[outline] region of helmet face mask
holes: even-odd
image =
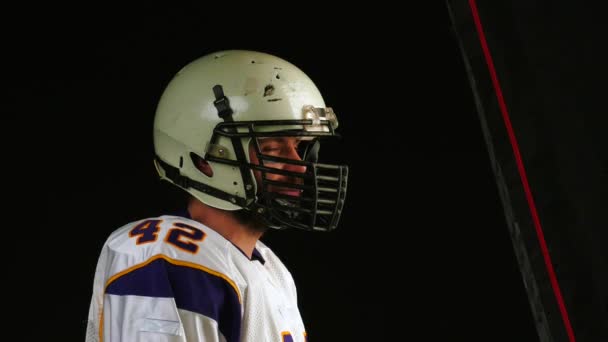
[[[308,126],[320,124],[311,120],[293,120],[292,125],[302,126],[301,130],[273,131],[256,131],[257,122],[239,122],[234,125],[247,125],[249,132],[231,134],[249,142],[255,161],[242,159],[238,165],[245,166],[253,174],[258,173],[258,177],[252,176],[256,180],[256,192],[246,199],[244,208],[254,211],[263,217],[270,228],[296,228],[308,230],[332,230],[336,228],[345,201],[348,170],[346,166],[322,164],[316,162],[321,139],[330,136],[336,136],[331,128],[327,132],[314,130]],[[298,159],[287,158],[263,152],[263,140],[271,140],[280,145],[282,138],[295,138],[298,142]],[[206,159],[220,163],[234,164],[234,161],[220,158],[208,154]],[[286,122],[260,122],[262,126],[276,125],[285,126]],[[222,125],[218,125],[218,131],[222,131]]]
[[[156,113],[154,135],[157,171],[162,178],[182,188],[207,205],[226,210],[249,210],[260,216],[269,227],[277,229],[292,228],[327,231],[337,228],[345,198],[348,173],[348,166],[316,163],[320,140],[336,136],[337,119],[331,108],[327,108],[316,86],[301,70],[280,58],[257,52],[233,50],[205,56],[191,63],[176,75],[163,94]],[[279,144],[297,140],[298,156],[266,152],[262,147],[266,141],[274,141]],[[197,169],[190,157],[190,152],[204,158],[213,170],[213,176],[207,176]]]

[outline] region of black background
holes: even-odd
[[[34,286],[42,292],[45,329],[30,329],[50,340],[83,341],[96,259],[106,237],[115,229],[132,220],[160,214],[175,207],[177,197],[171,187],[158,181],[152,164],[152,122],[156,103],[169,80],[183,65],[207,53],[232,48],[257,50],[275,54],[297,65],[315,81],[327,102],[337,113],[343,138],[336,146],[321,149],[322,159],[349,164],[351,173],[346,207],[339,229],[329,234],[289,231],[269,233],[264,239],[289,267],[299,288],[300,307],[311,341],[450,340],[485,341],[537,341],[522,279],[517,267],[471,92],[445,5],[439,2],[399,9],[373,4],[349,5],[336,12],[302,3],[288,10],[284,4],[269,4],[234,14],[236,4],[214,8],[204,5],[170,5],[135,8],[65,8],[39,9],[23,39],[14,40],[29,74],[20,90],[20,111],[36,113],[41,143],[36,158],[45,177],[44,190],[33,196],[36,203],[42,202],[44,218],[34,241],[46,247],[29,256],[36,261]]]

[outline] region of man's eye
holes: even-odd
[[[260,150],[264,153],[276,153],[281,150],[280,149],[279,147],[264,147]]]

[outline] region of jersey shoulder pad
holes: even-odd
[[[161,258],[173,263],[200,267],[224,274],[232,273],[227,249],[229,242],[215,231],[196,221],[182,217],[165,215],[138,220],[127,224],[118,229],[111,234],[106,243],[106,247],[114,265],[120,270]]]

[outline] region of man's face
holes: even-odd
[[[298,147],[301,141],[299,137],[273,137],[269,138],[258,138],[261,154],[276,157],[301,161],[301,157],[299,153]],[[306,166],[270,161],[264,161],[263,165],[267,167],[288,171],[299,173],[306,173]],[[264,180],[269,181],[282,182],[294,184],[303,184],[302,178],[274,173],[265,173]],[[295,197],[300,196],[301,190],[290,187],[286,187],[274,184],[270,184],[266,190],[270,192],[275,192]],[[260,164],[255,149],[255,141],[251,142],[249,150],[250,159],[253,164]],[[258,194],[261,190],[262,182],[262,174],[259,170],[254,170],[255,177],[258,185]]]

